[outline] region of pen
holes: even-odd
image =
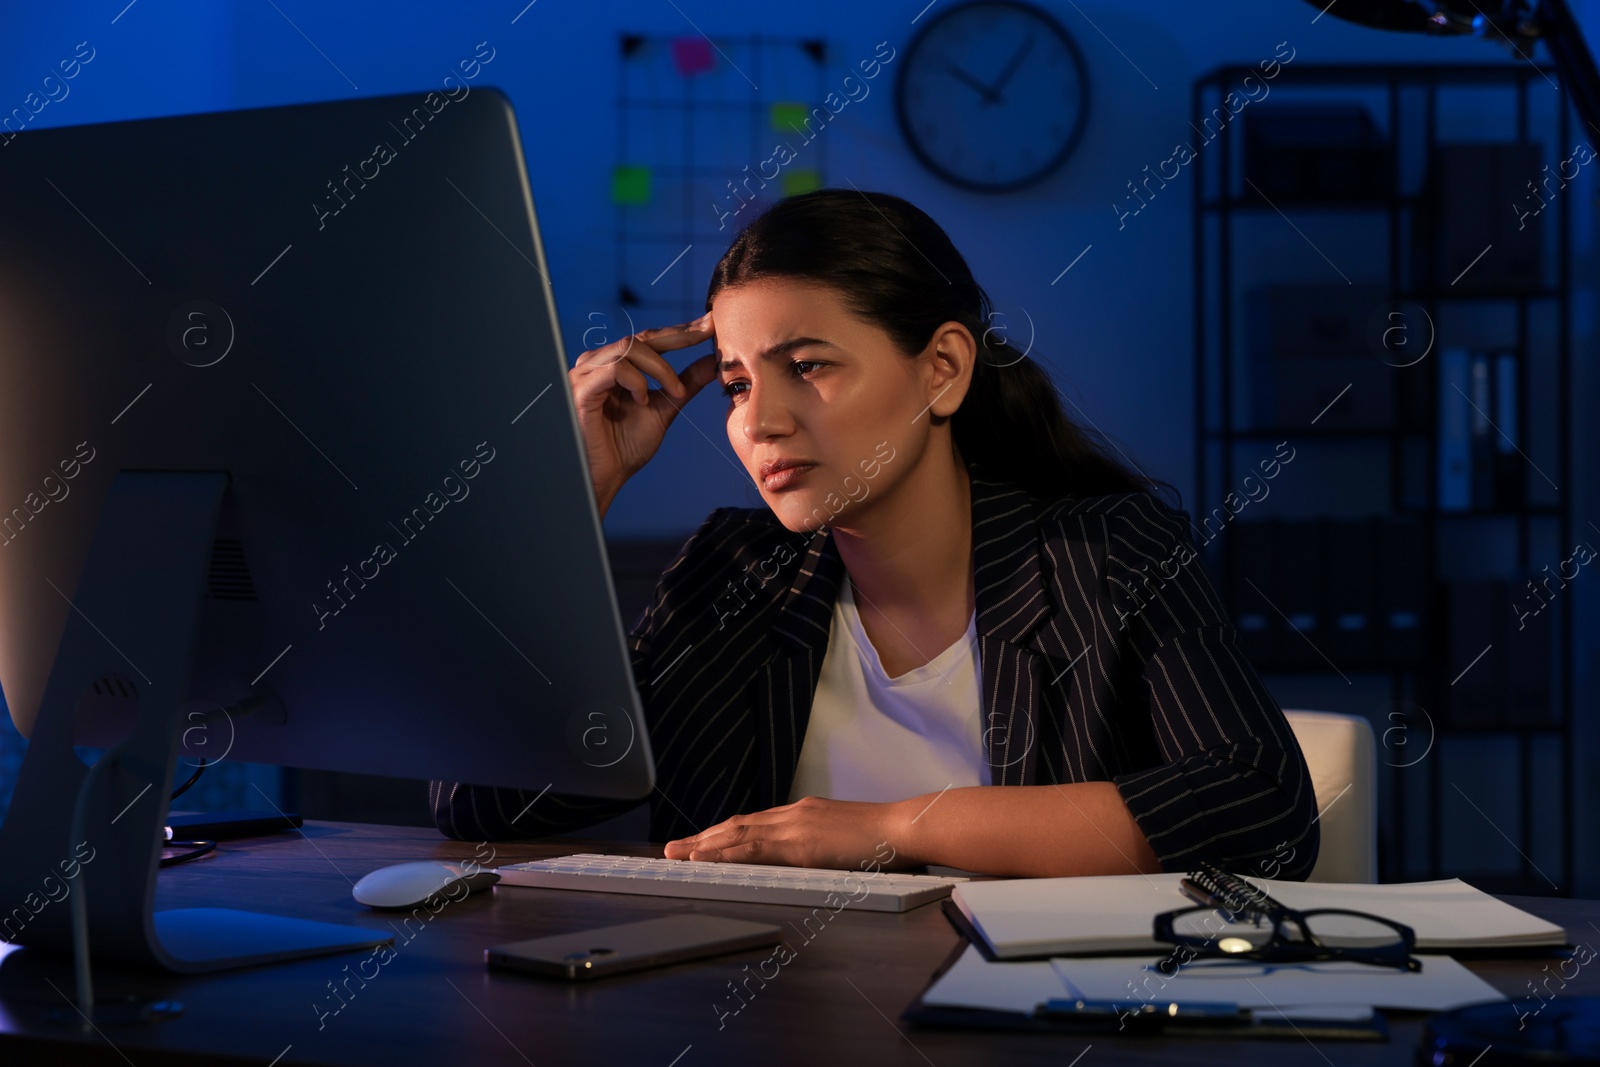
[[[1123,1002],[1113,1000],[1074,998],[1050,998],[1036,1007],[1036,1017],[1093,1024],[1102,1024],[1115,1020],[1143,1029],[1159,1029],[1172,1022],[1188,1025],[1249,1025],[1254,1021],[1251,1010],[1231,1002],[1206,1002],[1198,1001],[1159,1003],[1139,1001]]]

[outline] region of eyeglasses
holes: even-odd
[[[1174,944],[1194,958],[1235,958],[1269,962],[1344,960],[1390,966],[1413,973],[1422,971],[1422,963],[1411,955],[1416,943],[1412,927],[1369,914],[1333,908],[1298,911],[1285,908],[1270,912],[1254,909],[1237,911],[1209,906],[1198,906],[1158,914],[1154,920],[1154,938]]]

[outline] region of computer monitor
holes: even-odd
[[[94,953],[192,971],[295,954],[285,930],[205,930],[158,912],[149,938],[112,930],[148,918],[175,751],[260,762],[642,800],[654,786],[653,765],[567,379],[568,370],[514,112],[501,92],[457,81],[454,90],[24,132],[0,146],[0,683],[17,728],[32,739],[0,839],[0,918],[73,856],[74,814],[100,860],[74,865],[87,894]],[[15,941],[64,948],[72,942],[65,906],[34,913]],[[88,775],[70,744],[109,746],[115,763]],[[335,948],[309,934],[303,952]],[[114,895],[122,911],[95,917]]]

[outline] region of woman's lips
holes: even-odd
[[[784,490],[793,484],[796,479],[802,476],[813,468],[815,464],[803,464],[778,470],[764,477],[764,486],[769,491],[775,492]]]

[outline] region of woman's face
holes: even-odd
[[[939,375],[938,360],[908,358],[894,347],[886,333],[848,311],[835,290],[813,284],[768,280],[722,290],[714,299],[712,311],[721,385],[728,394],[727,431],[732,446],[772,511],[790,531],[814,530],[847,512],[858,519],[863,501],[885,495],[925,453],[930,432],[930,401],[942,390],[947,390],[934,414],[949,414],[965,392],[965,378],[957,389]],[[804,465],[787,472],[768,473],[768,465],[794,461]]]

